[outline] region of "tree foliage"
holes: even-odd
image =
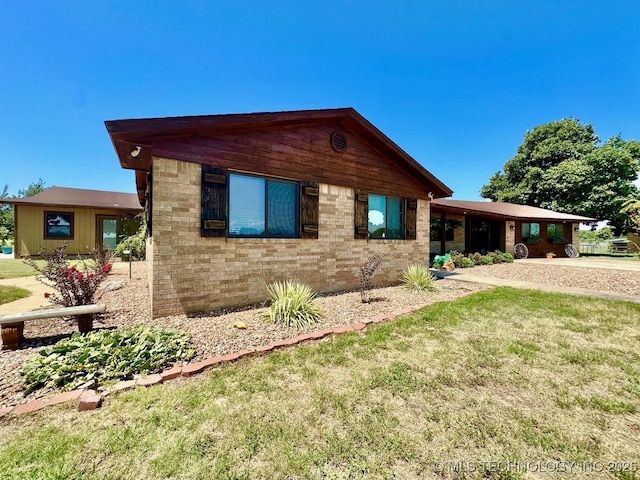
[[[640,162],[640,142],[624,140],[618,135],[601,144],[592,126],[580,123],[578,119],[568,118],[539,126],[526,133],[524,141],[518,148],[516,155],[505,163],[503,171],[496,173],[481,190],[481,196],[496,201],[528,205],[610,221],[611,226],[620,234],[633,228],[628,214],[621,211],[625,202],[638,196],[638,190],[632,182],[637,179]]]
[[[38,181],[31,183],[27,188],[18,190],[18,194],[11,197],[8,194],[8,185],[5,185],[0,196],[0,198],[25,198],[33,196],[45,190],[45,181],[40,178]],[[14,236],[14,224],[13,205],[3,204],[0,207],[0,227],[3,227],[7,229],[9,238]]]

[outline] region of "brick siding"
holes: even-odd
[[[272,281],[294,279],[301,281],[322,292],[356,289],[359,285],[358,270],[370,255],[377,253],[383,255],[383,263],[373,279],[376,284],[398,283],[403,268],[412,263],[429,264],[429,204],[425,198],[418,201],[417,224],[417,241],[391,240],[354,240],[354,189],[320,183],[319,212],[319,239],[258,239],[204,238],[200,236],[200,164],[154,157],[153,170],[153,236],[148,245],[148,258],[151,280],[152,313],[154,317],[184,313],[192,313],[260,302],[267,298],[266,285]]]

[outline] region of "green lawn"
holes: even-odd
[[[50,408],[32,415],[0,419],[0,477],[10,479],[37,478],[137,479],[152,478],[226,479],[281,478],[531,478],[519,471],[477,471],[460,476],[452,472],[446,462],[496,461],[640,462],[640,305],[498,287],[451,302],[434,304],[411,316],[320,342],[280,351],[263,358],[252,357],[193,378],[110,397],[101,410],[79,414],[72,405]],[[633,473],[594,471],[588,478],[636,478]],[[561,478],[584,478],[584,472],[577,467],[572,474],[562,474]]]
[[[18,299],[27,297],[27,296],[31,295],[31,292],[25,289],[12,286],[8,286],[0,285],[0,304],[8,303]]]
[[[37,273],[21,259],[7,259],[0,261],[0,279],[5,279],[31,276]],[[46,263],[42,260],[35,261],[41,266],[42,266]]]
[[[36,275],[35,271],[21,259],[7,259],[0,261],[0,279],[6,279],[31,276]],[[82,260],[73,259],[68,264],[78,266],[83,263]],[[43,267],[45,264],[45,260],[34,260],[39,267]],[[87,265],[90,265],[91,260],[86,260]]]

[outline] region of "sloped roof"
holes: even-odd
[[[63,207],[88,207],[95,208],[116,209],[128,211],[143,211],[136,194],[118,192],[71,188],[53,186],[29,198],[0,198],[0,203],[19,205],[37,205]]]
[[[471,201],[447,199],[436,199],[431,202],[432,211],[449,211],[466,214],[489,215],[506,219],[518,219],[520,220],[533,219],[555,221],[592,222],[597,220],[593,218],[569,214],[531,206],[500,202]]]
[[[143,200],[146,187],[146,176],[145,172],[149,170],[154,142],[167,138],[203,134],[250,131],[267,128],[325,124],[331,122],[338,122],[362,138],[385,155],[398,159],[412,176],[426,185],[436,198],[449,196],[454,192],[407,153],[354,109],[349,108],[233,114],[117,120],[104,121],[123,168],[136,170],[136,180],[139,197]],[[135,157],[130,154],[137,149],[139,149]]]

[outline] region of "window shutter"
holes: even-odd
[[[319,225],[319,188],[317,183],[311,182],[301,182],[300,186],[301,190],[301,213],[300,217],[301,233],[301,238],[306,239],[318,239]]]
[[[406,202],[405,229],[405,240],[416,240],[417,238],[416,228],[417,220],[417,199],[408,198],[404,201]]]
[[[201,177],[201,237],[222,237],[226,235],[227,227],[227,178],[226,171],[220,168],[209,165],[202,165]]]
[[[368,239],[368,195],[366,192],[355,189],[355,239]]]

